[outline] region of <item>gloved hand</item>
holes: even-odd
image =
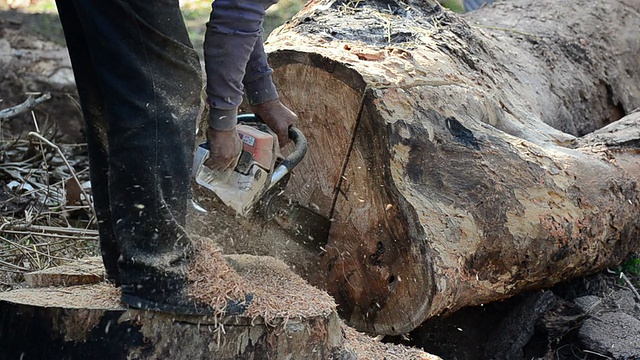
[[[210,148],[209,158],[203,163],[211,169],[221,171],[226,170],[235,166],[243,147],[242,143],[235,127],[231,130],[221,131],[210,128],[207,131],[207,137]]]
[[[288,128],[298,120],[298,116],[288,108],[278,99],[255,105],[251,105],[252,112],[258,116],[277,134],[280,147],[284,147],[290,140],[288,134]]]

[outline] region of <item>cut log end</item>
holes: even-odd
[[[99,283],[103,281],[106,276],[101,257],[92,257],[84,259],[72,261],[66,264],[59,266],[29,273],[25,274],[25,281],[28,287],[35,288],[53,286],[69,286]]]

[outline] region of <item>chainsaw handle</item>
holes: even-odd
[[[288,132],[289,138],[294,142],[295,146],[294,151],[285,158],[281,165],[285,166],[289,171],[299,164],[305,156],[308,148],[308,142],[305,136],[300,129],[290,125]]]
[[[275,184],[300,163],[305,156],[308,148],[308,142],[302,131],[293,126],[290,126],[288,132],[289,138],[295,143],[295,150],[285,158],[276,168],[273,173],[271,181],[273,185]]]

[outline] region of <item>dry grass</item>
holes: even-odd
[[[83,195],[77,183],[88,182],[88,161],[84,144],[56,144],[59,137],[54,127],[35,125],[38,131],[30,135],[15,136],[3,131],[0,136],[0,155],[2,159],[0,166],[0,275],[0,289],[4,290],[15,287],[22,279],[21,274],[29,271],[40,270],[63,263],[68,260],[98,254],[97,234],[91,201],[87,194]],[[82,197],[81,203],[76,201]]]

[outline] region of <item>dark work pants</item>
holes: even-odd
[[[190,43],[177,0],[56,0],[72,63],[86,126],[94,204],[99,223],[100,245],[108,277],[115,282],[136,287],[140,292],[159,295],[171,293],[184,285],[186,262],[193,251],[184,227],[188,199],[196,119],[202,85],[198,58]]]

